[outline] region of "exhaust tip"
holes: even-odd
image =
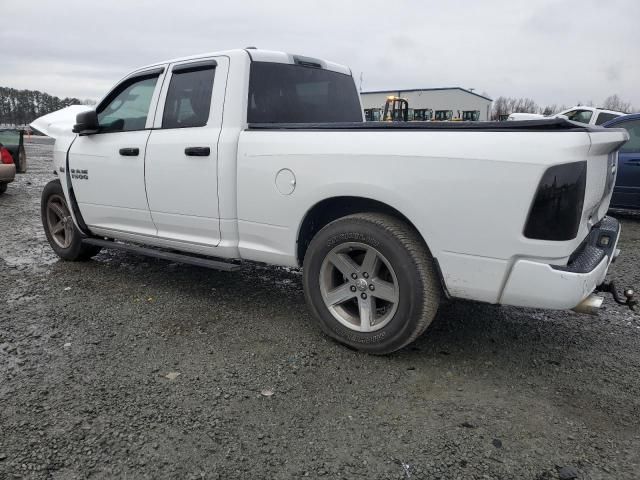
[[[593,315],[597,315],[602,304],[604,299],[604,297],[593,294],[591,294],[583,300],[575,307],[572,310],[578,313],[581,313]]]

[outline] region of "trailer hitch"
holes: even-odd
[[[638,301],[634,299],[635,292],[632,288],[628,288],[624,289],[623,294],[625,298],[624,300],[619,296],[614,280],[609,282],[605,282],[597,287],[597,291],[603,292],[607,292],[611,293],[615,302],[621,305],[626,306],[631,310],[635,311],[638,304]]]

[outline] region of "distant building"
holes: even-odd
[[[457,87],[449,88],[433,88],[377,91],[361,92],[361,101],[367,120],[382,120],[381,116],[386,100],[390,95],[407,99],[409,106],[409,120],[449,120],[454,119],[488,121],[491,117],[491,109],[492,99],[465,89]]]

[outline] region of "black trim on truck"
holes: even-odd
[[[69,197],[70,202],[70,206],[72,210],[77,223],[77,225],[82,234],[86,236],[92,236],[83,218],[78,206],[76,198],[74,193],[73,186],[70,173],[69,162],[69,155],[71,148],[77,137],[71,142],[71,143],[67,151],[65,164],[67,189]]]
[[[248,130],[265,130],[306,131],[322,130],[339,131],[395,131],[399,130],[408,131],[452,130],[457,131],[517,132],[528,131],[555,131],[564,132],[569,131],[580,132],[603,131],[603,127],[595,127],[570,121],[562,118],[550,119],[530,120],[503,122],[431,122],[427,121],[405,122],[338,122],[316,123],[248,123]]]
[[[559,266],[551,265],[552,269],[563,271],[582,274],[591,272],[597,267],[606,256],[611,260],[614,254],[620,230],[620,224],[615,218],[609,217],[604,217],[601,221],[593,227],[584,241],[571,256],[566,266]]]
[[[587,166],[586,160],[553,166],[547,169],[541,179],[528,216],[524,231],[525,237],[538,240],[564,241],[574,239],[577,234],[581,221],[586,186]]]
[[[217,67],[217,62],[212,59],[211,60],[207,60],[182,64],[177,65],[172,68],[172,73],[185,73],[198,71],[202,70],[213,69]]]

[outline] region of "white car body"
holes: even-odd
[[[57,136],[54,152],[54,163],[69,203],[69,186],[73,186],[79,212],[85,225],[92,235],[222,258],[241,259],[294,267],[300,266],[301,230],[310,211],[329,200],[352,202],[354,198],[384,206],[405,218],[420,233],[440,268],[442,285],[449,296],[492,303],[557,309],[574,308],[604,280],[612,254],[589,273],[574,273],[553,268],[566,265],[594,225],[605,217],[611,195],[606,183],[613,172],[610,159],[627,138],[625,131],[575,128],[564,132],[527,130],[460,130],[455,123],[418,132],[405,127],[378,131],[369,129],[253,127],[247,124],[247,94],[251,61],[293,63],[291,54],[259,50],[234,50],[173,60],[144,67],[131,75],[160,67],[164,69],[155,91],[144,130],[78,137],[68,129],[74,117],[57,118],[55,122],[34,122],[34,127]],[[587,161],[586,191],[577,236],[565,241],[527,239],[523,232],[541,178],[550,166]],[[205,127],[161,130],[162,112],[172,67],[208,59],[217,61],[209,120]],[[187,145],[209,146],[212,154],[207,157],[187,157],[182,152]],[[118,148],[137,147],[144,153],[136,157],[118,156]],[[351,75],[349,68],[323,61],[322,68]],[[73,179],[65,169],[71,169],[82,178]]]
[[[531,120],[547,118],[554,118],[565,117],[572,121],[589,125],[601,125],[617,117],[626,114],[621,112],[594,107],[580,106],[576,106],[545,118],[545,115],[530,113],[513,113],[509,115],[507,121]]]

